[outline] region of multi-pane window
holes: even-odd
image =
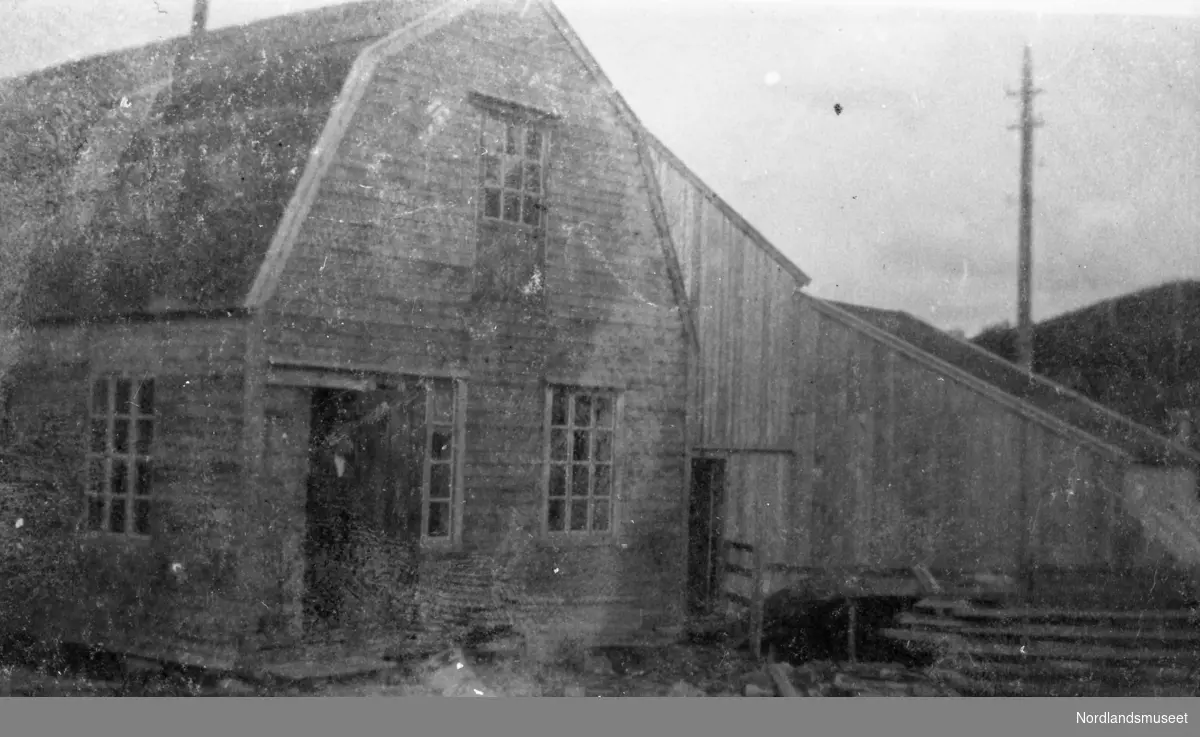
[[[483,209],[483,218],[537,228],[542,225],[545,151],[545,134],[535,125],[504,118],[486,111],[483,117],[481,154]]]
[[[614,482],[614,434],[617,396],[614,392],[558,387],[550,387],[549,394],[548,460],[546,524],[548,532],[606,532],[611,530],[612,501]]]
[[[456,506],[456,473],[459,450],[456,416],[456,399],[455,382],[448,380],[433,380],[428,382],[425,400],[426,433],[423,475],[422,536],[432,539],[450,539],[454,533]]]
[[[94,380],[90,405],[90,436],[87,460],[87,526],[92,530],[139,536],[150,534],[152,499],[152,455],[154,431],[154,379],[107,376]]]

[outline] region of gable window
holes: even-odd
[[[88,529],[132,536],[149,536],[152,504],[152,455],[154,432],[154,381],[150,378],[132,378],[120,376],[105,376],[94,380],[92,388],[86,488]]]
[[[488,220],[497,221],[530,228],[538,228],[542,225],[545,146],[543,130],[533,121],[522,121],[487,110],[483,115],[481,154],[483,217]]]
[[[615,450],[614,445],[618,395],[612,391],[553,386],[547,389],[545,502],[544,513],[545,529],[550,533],[606,533],[612,530],[613,499],[615,482],[614,467]]]
[[[477,295],[503,300],[540,298],[543,284],[546,223],[546,186],[551,115],[476,94],[473,98],[480,110],[478,194],[478,243],[475,273],[475,291]]]

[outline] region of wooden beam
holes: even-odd
[[[693,449],[693,452],[701,454],[766,454],[795,455],[795,448],[781,447],[732,447],[701,446]]]
[[[799,697],[799,694],[790,680],[783,664],[777,663],[773,663],[768,666],[767,670],[773,681],[779,695],[783,697]]]
[[[383,377],[408,376],[437,379],[469,379],[470,371],[451,368],[436,368],[413,366],[372,364],[288,358],[273,356],[268,358],[268,363],[272,369],[292,369],[304,371],[321,371],[361,376],[373,375]]]
[[[275,370],[268,373],[267,384],[298,387],[341,389],[351,391],[374,391],[377,387],[377,382],[370,378],[357,378],[343,374],[324,371],[285,370]]]

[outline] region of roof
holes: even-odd
[[[365,48],[440,4],[434,0],[385,0],[344,5],[204,33],[180,78],[170,85],[173,62],[188,39],[175,39],[147,47],[95,57],[0,82],[0,178],[15,191],[39,193],[34,197],[0,197],[0,217],[26,226],[6,233],[4,247],[29,252],[30,279],[18,306],[24,319],[90,319],[109,314],[164,309],[208,310],[240,307],[352,65]]]
[[[905,312],[879,309],[837,302],[827,303],[903,341],[918,350],[1098,440],[1127,454],[1137,462],[1154,465],[1197,462],[1197,458],[1165,438],[1125,417],[1043,377],[1028,374],[1013,364],[970,343],[942,331]]]
[[[1164,423],[1167,406],[1200,406],[1200,281],[1175,281],[1113,298],[1040,322],[1033,327],[1034,370],[1040,374],[1059,378],[1089,397],[1150,425]],[[971,342],[1011,362],[1016,359],[1016,329],[1008,327],[985,330]]]

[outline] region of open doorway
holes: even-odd
[[[692,460],[691,487],[689,506],[688,606],[692,614],[703,614],[710,611],[720,593],[720,556],[722,532],[722,514],[724,495],[725,459],[702,458]]]
[[[306,504],[305,575],[305,630],[336,628],[343,614],[346,581],[350,573],[352,512],[351,507],[357,456],[352,440],[340,438],[350,431],[361,398],[357,392],[321,388],[313,390],[309,454],[309,470]]]
[[[386,583],[392,587],[410,585],[420,538],[424,436],[424,388],[415,382],[385,389],[368,391],[323,388],[313,389],[306,508],[304,621],[307,634],[327,633],[363,624],[362,616],[380,616],[379,603],[364,586],[363,566],[371,561],[377,568],[381,557],[396,575]]]

